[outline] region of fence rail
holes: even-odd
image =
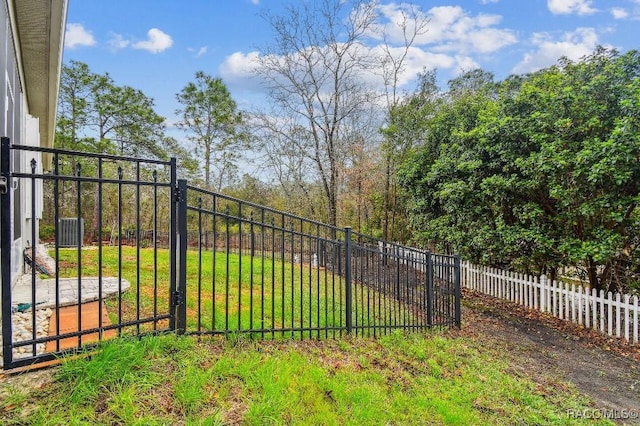
[[[390,243],[343,228],[339,228],[189,185],[186,180],[178,180],[175,160],[161,161],[12,145],[2,137],[1,174],[14,189],[0,195],[0,255],[2,259],[2,312],[3,360],[5,369],[41,362],[115,336],[133,336],[164,332],[222,335],[241,333],[260,338],[324,338],[344,335],[377,336],[396,330],[412,331],[460,325],[460,259]],[[22,278],[20,291],[13,287],[12,267],[22,254],[20,242],[38,235],[38,226],[47,227],[54,236],[48,241],[53,258],[52,277],[44,282],[35,266]],[[19,213],[21,204],[25,218],[43,218],[29,221],[28,229],[15,228],[12,215]],[[52,154],[53,170],[44,173],[39,165],[42,153]],[[45,249],[35,244],[29,251],[32,267]],[[78,320],[68,328],[60,318],[70,311]],[[38,209],[37,188],[44,188],[44,203]],[[97,315],[85,315],[85,307],[90,303],[96,307]],[[61,242],[62,222],[66,239]]]
[[[601,291],[554,280],[550,280],[545,276],[533,276],[462,262],[462,286],[491,296],[517,303],[528,308],[551,314],[555,317],[634,343],[639,343],[639,323],[640,305],[638,296]]]

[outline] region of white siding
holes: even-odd
[[[24,196],[21,211],[24,212],[23,225],[23,233],[25,241],[32,243],[37,243],[32,235],[32,181],[23,179],[21,183]],[[39,119],[28,115],[26,116],[25,137],[25,144],[31,146],[38,146],[40,141],[39,124]],[[32,172],[31,160],[36,160],[36,174],[42,174],[42,155],[38,152],[23,152],[22,165],[21,171],[28,173]],[[35,197],[36,235],[39,235],[39,219],[42,219],[43,187],[42,180],[35,180]]]
[[[24,132],[27,109],[21,80],[17,62],[17,57],[14,45],[14,36],[5,2],[1,0],[0,13],[0,87],[2,87],[2,95],[0,99],[0,136],[9,137],[12,144],[24,144]],[[14,183],[13,188],[12,227],[13,234],[11,276],[15,281],[22,265],[22,255],[24,248],[24,215],[22,210],[24,198],[20,185]],[[21,165],[22,161],[17,152],[12,157],[12,167]]]

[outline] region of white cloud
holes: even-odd
[[[498,15],[491,15],[481,14],[474,17],[469,15],[461,10],[452,10],[448,8],[433,8],[430,12],[432,18],[431,23],[436,23],[432,28],[430,24],[429,31],[433,37],[432,42],[440,44],[438,49],[444,51],[451,51],[457,53],[492,53],[517,42],[517,38],[513,30],[496,28],[494,27],[501,22],[502,17]]]
[[[454,58],[456,63],[455,73],[460,74],[464,72],[473,70],[481,67],[473,58],[466,56],[457,56]]]
[[[158,53],[163,51],[169,48],[173,45],[173,41],[171,36],[156,28],[152,28],[147,32],[148,39],[146,40],[137,42],[132,45],[133,48],[138,49],[146,50],[151,53]]]
[[[206,46],[202,46],[202,47],[195,49],[197,48],[187,48],[187,51],[195,54],[196,57],[200,57],[205,55],[207,53],[208,49],[208,47]]]
[[[223,79],[228,80],[233,80],[242,79],[250,77],[258,66],[259,52],[254,51],[246,54],[241,52],[236,52],[231,55],[226,57],[224,61],[220,66],[219,70]]]
[[[612,15],[615,19],[625,19],[629,17],[629,13],[626,9],[617,7],[613,7],[615,8],[610,9],[610,11]]]
[[[432,52],[416,47],[411,47],[407,52],[404,62],[404,66],[402,71],[398,77],[398,85],[401,86],[411,82],[417,75],[425,69],[429,70],[438,69],[454,69],[459,66],[459,59],[453,56],[445,53]],[[363,71],[362,79],[375,87],[381,87],[384,83],[380,75],[380,70],[377,69],[373,70]],[[376,46],[368,50],[368,57],[384,57],[385,53],[382,46]],[[391,54],[398,57],[406,51],[401,47],[389,48]]]
[[[467,41],[472,50],[481,53],[492,53],[504,47],[515,43],[517,40],[516,36],[512,33],[497,29],[486,29],[479,31],[474,31],[470,33]]]
[[[382,40],[382,31],[386,30],[388,40],[392,43],[404,43],[404,35],[402,24],[405,24],[407,33],[414,32],[417,24],[416,20],[410,20],[409,18],[414,12],[418,15],[415,18],[419,21],[425,21],[429,18],[420,11],[413,11],[413,6],[404,4],[400,5],[393,3],[384,5],[378,5],[377,7],[383,22],[379,22],[371,27],[367,35],[374,40]]]
[[[561,14],[569,14],[588,15],[597,12],[597,10],[591,7],[593,0],[547,0],[547,4],[549,9],[552,13],[556,15]]]
[[[628,0],[632,4],[627,7],[614,7],[610,9],[612,16],[616,19],[623,19],[640,20],[640,0]]]
[[[399,77],[398,82],[399,88],[412,82],[418,74],[425,69],[430,70],[436,69],[443,70],[451,70],[457,73],[461,71],[477,68],[479,64],[469,56],[461,55],[451,55],[444,53],[432,52],[416,47],[411,47],[407,53],[404,64],[404,68]],[[226,57],[219,69],[220,75],[230,87],[236,86],[248,91],[259,91],[266,90],[260,85],[260,81],[255,75],[255,71],[259,68],[260,53],[255,51],[250,53],[236,52]],[[384,84],[381,76],[377,70],[362,70],[359,77],[361,81],[366,83],[373,87],[380,87]],[[383,46],[379,45],[366,50],[366,55],[370,57],[379,57],[384,55]],[[392,54],[400,55],[405,51],[402,47],[390,48]]]
[[[254,71],[258,68],[259,52],[255,51],[247,53],[236,52],[226,57],[218,69],[220,76],[230,88],[236,88],[240,91],[257,93],[258,92],[264,92],[265,88],[261,84],[260,79],[255,77]]]
[[[111,37],[108,41],[107,44],[110,49],[110,50],[115,51],[114,52],[128,47],[131,43],[129,40],[125,39],[122,35],[115,33],[111,33]]]
[[[261,0],[251,0],[251,3],[255,5],[259,5],[260,1]]]
[[[83,46],[92,46],[96,44],[96,41],[92,33],[84,28],[81,24],[75,23],[70,23],[66,25],[65,38],[65,47],[72,49],[76,47]]]
[[[559,40],[554,40],[549,33],[535,33],[532,38],[531,42],[536,47],[535,50],[526,53],[522,61],[514,67],[513,72],[518,74],[532,72],[556,63],[560,57],[564,56],[572,60],[577,60],[593,52],[599,44],[598,36],[594,28],[577,28],[574,32],[565,32]]]
[[[458,54],[483,53],[492,53],[517,42],[517,38],[514,31],[495,27],[502,22],[502,16],[493,14],[484,14],[472,15],[459,6],[441,6],[432,8],[424,14],[419,14],[418,19],[429,19],[426,30],[416,38],[415,46],[432,46],[433,50]],[[403,22],[403,6],[394,3],[379,6],[388,34],[388,40],[392,43],[403,43],[404,35],[400,26],[395,23]],[[378,35],[371,34],[372,38],[379,39]]]
[[[386,41],[390,52],[398,57],[406,53],[401,74],[398,81],[399,87],[408,87],[424,69],[430,70],[435,69],[458,73],[480,67],[477,56],[485,56],[494,54],[506,46],[512,45],[518,42],[515,31],[509,29],[501,28],[502,16],[494,14],[473,14],[458,6],[434,7],[423,13],[406,4],[392,3],[378,6],[381,17],[377,31],[369,32],[368,46],[360,45],[360,53],[370,58],[384,57],[385,51],[379,30],[384,26],[387,32]],[[220,74],[227,84],[247,90],[265,91],[260,86],[260,79],[253,78],[260,59],[258,52],[237,52],[225,58],[219,69]],[[404,47],[404,37],[402,23],[411,35],[417,23],[409,19],[411,15],[419,21],[429,20],[425,31],[421,31],[408,51]],[[384,87],[379,68],[374,70],[361,70],[359,78],[373,87]]]
[[[173,129],[177,128],[177,123],[181,122],[179,118],[174,116],[175,117],[166,117],[163,124],[164,124],[167,129]]]

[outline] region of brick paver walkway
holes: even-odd
[[[77,305],[66,306],[59,309],[59,332],[56,332],[57,317],[54,309],[50,319],[49,332],[50,337],[83,330],[89,330],[110,325],[106,307],[103,302],[102,317],[102,321],[99,321],[99,301],[80,304],[80,313],[82,320],[79,328],[78,314],[79,314]],[[68,337],[60,340],[59,349],[61,350],[78,347],[79,337]],[[99,336],[98,332],[86,334],[81,336],[81,344],[93,343],[99,341]],[[49,341],[46,346],[46,352],[54,352],[58,350],[57,345],[57,341]],[[102,340],[115,337],[117,334],[116,330],[109,330],[103,332]]]

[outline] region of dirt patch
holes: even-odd
[[[0,403],[5,398],[6,398],[12,389],[18,390],[23,389],[41,389],[53,381],[56,371],[57,370],[51,368],[34,371],[30,371],[8,375],[0,371]]]
[[[536,381],[547,385],[556,378],[573,383],[580,392],[590,397],[599,409],[636,412],[640,409],[640,345],[627,344],[621,339],[607,337],[596,332],[555,318],[551,316],[526,309],[514,304],[469,291],[463,291],[463,330],[451,332],[483,340],[489,345],[498,344],[506,349],[505,354],[511,368],[516,374],[529,377]],[[617,420],[622,424],[640,424],[640,419]]]

